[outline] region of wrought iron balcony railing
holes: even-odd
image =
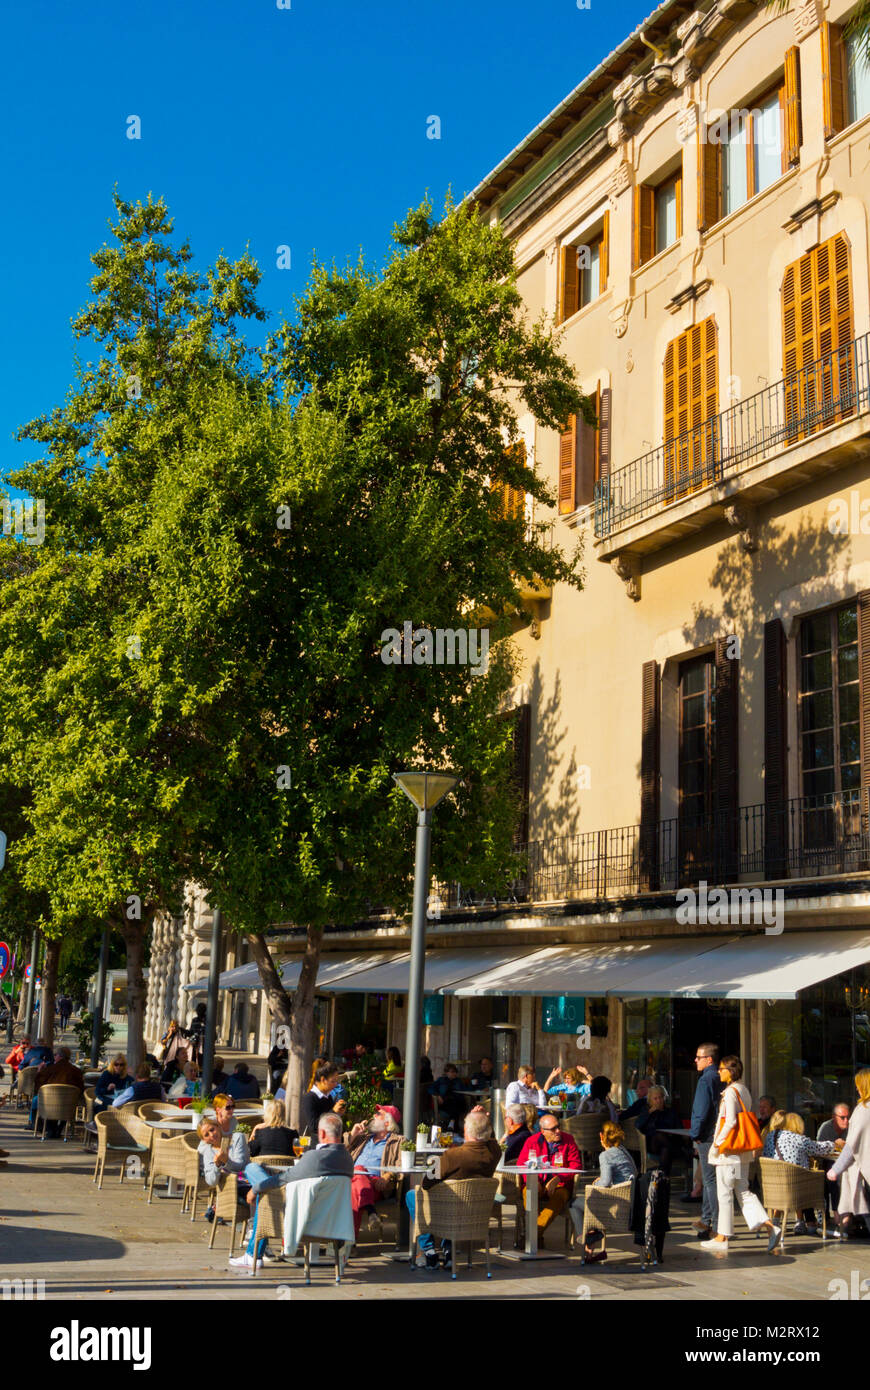
[[[594,495],[594,521],[596,538],[605,539],[627,522],[644,519],[685,498],[813,435],[831,425],[870,410],[870,363],[868,359],[868,335],[863,335],[799,371],[723,411],[702,424],[657,447],[596,483]]]
[[[633,825],[529,842],[519,854],[524,867],[515,879],[499,884],[441,883],[435,889],[442,909],[485,906],[640,897],[655,891],[672,891],[707,880],[708,885],[745,884],[870,872],[870,788],[826,796],[793,798],[772,810],[761,803],[740,808],[736,814],[715,813],[701,821],[674,817],[652,826]]]

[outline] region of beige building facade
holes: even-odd
[[[549,479],[559,502],[552,518],[562,547],[583,543],[586,577],[582,593],[563,587],[531,599],[516,636],[524,668],[514,693],[518,760],[528,792],[528,873],[513,886],[444,885],[430,921],[429,1018],[424,1048],[435,1067],[493,1052],[493,1023],[515,1026],[514,1057],[544,1071],[578,1060],[613,1079],[615,1096],[628,1099],[643,1074],[662,1080],[689,1114],[697,1043],[713,1040],[744,1057],[750,1088],[819,1121],[837,1099],[853,1100],[852,1071],[870,1063],[870,268],[870,77],[843,33],[853,6],[843,0],[794,3],[786,14],[751,0],[664,3],[473,191],[478,208],[512,238],[527,314],[557,321],[580,385],[597,403],[598,429],[571,420],[560,435],[519,418],[528,464]],[[375,920],[333,935],[321,975],[323,1028],[334,1051],[362,1037],[403,1046],[407,927]]]

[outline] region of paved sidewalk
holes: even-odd
[[[271,1264],[254,1279],[228,1270],[228,1228],[220,1228],[212,1252],[207,1245],[210,1228],[200,1216],[195,1224],[180,1214],[180,1200],[156,1196],[149,1208],[140,1182],[118,1182],[117,1169],[110,1170],[100,1193],[92,1183],[94,1159],[77,1142],[37,1141],[23,1129],[25,1111],[0,1110],[0,1146],[10,1151],[7,1169],[0,1171],[0,1265],[3,1279],[44,1279],[44,1298],[75,1300],[126,1298],[145,1300],[211,1299],[236,1300],[434,1298],[647,1299],[751,1304],[753,1300],[827,1300],[833,1296],[828,1284],[839,1277],[848,1287],[870,1277],[870,1241],[842,1243],[805,1237],[791,1239],[785,1256],[769,1258],[764,1239],[739,1234],[727,1259],[717,1259],[700,1251],[689,1225],[698,1209],[675,1202],[662,1270],[641,1275],[630,1236],[613,1239],[608,1262],[584,1268],[575,1256],[532,1265],[493,1258],[493,1279],[487,1282],[480,1253],[471,1272],[462,1268],[456,1282],[442,1272],[411,1271],[407,1264],[389,1259],[388,1247],[358,1247],[341,1286],[335,1288],[331,1267],[313,1271],[314,1284],[305,1289],[300,1268],[284,1263]]]

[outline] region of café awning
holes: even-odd
[[[326,953],[321,957],[317,978],[317,989],[332,990],[334,980],[378,967],[396,958],[396,952]],[[256,964],[251,962],[220,973],[218,989],[258,990],[263,987]],[[282,983],[287,990],[295,988],[300,977],[303,957],[299,954],[281,963],[279,968]],[[207,991],[208,982],[207,978],[183,987],[188,991]],[[410,959],[404,952],[402,959]]]
[[[870,933],[858,930],[831,930],[811,932],[785,931],[778,935],[753,934],[729,941],[712,951],[697,955],[683,964],[678,974],[662,970],[651,973],[642,986],[623,990],[624,997],[724,998],[752,1000],[788,1000],[797,998],[799,992],[841,973],[870,962]]]
[[[505,962],[450,991],[460,996],[511,995],[577,995],[589,997],[620,996],[627,993],[647,994],[646,982],[654,975],[665,973],[673,980],[681,979],[688,961],[716,950],[732,937],[685,937],[632,942],[597,943],[542,948],[519,959]]]
[[[510,965],[521,966],[522,961],[534,953],[534,948],[500,947],[493,946],[449,949],[433,949],[426,952],[424,980],[425,993],[455,994],[461,992],[460,987],[465,981],[471,981],[495,968]],[[373,993],[408,993],[410,954],[393,954],[386,962],[334,981],[328,988],[338,993],[360,992]]]

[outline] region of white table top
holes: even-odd
[[[195,1134],[197,1129],[189,1120],[171,1119],[160,1119],[145,1121],[149,1126],[156,1129],[164,1129],[181,1130]]]
[[[682,1128],[663,1128],[654,1132],[684,1137],[688,1139],[690,1138],[689,1130]]]
[[[583,1170],[569,1168],[565,1165],[540,1165],[535,1168],[517,1165],[505,1165],[500,1171],[528,1176],[538,1174],[563,1174],[574,1175]]]
[[[429,1166],[415,1165],[410,1168],[403,1168],[399,1165],[382,1165],[381,1171],[383,1172],[425,1175],[429,1173]]]

